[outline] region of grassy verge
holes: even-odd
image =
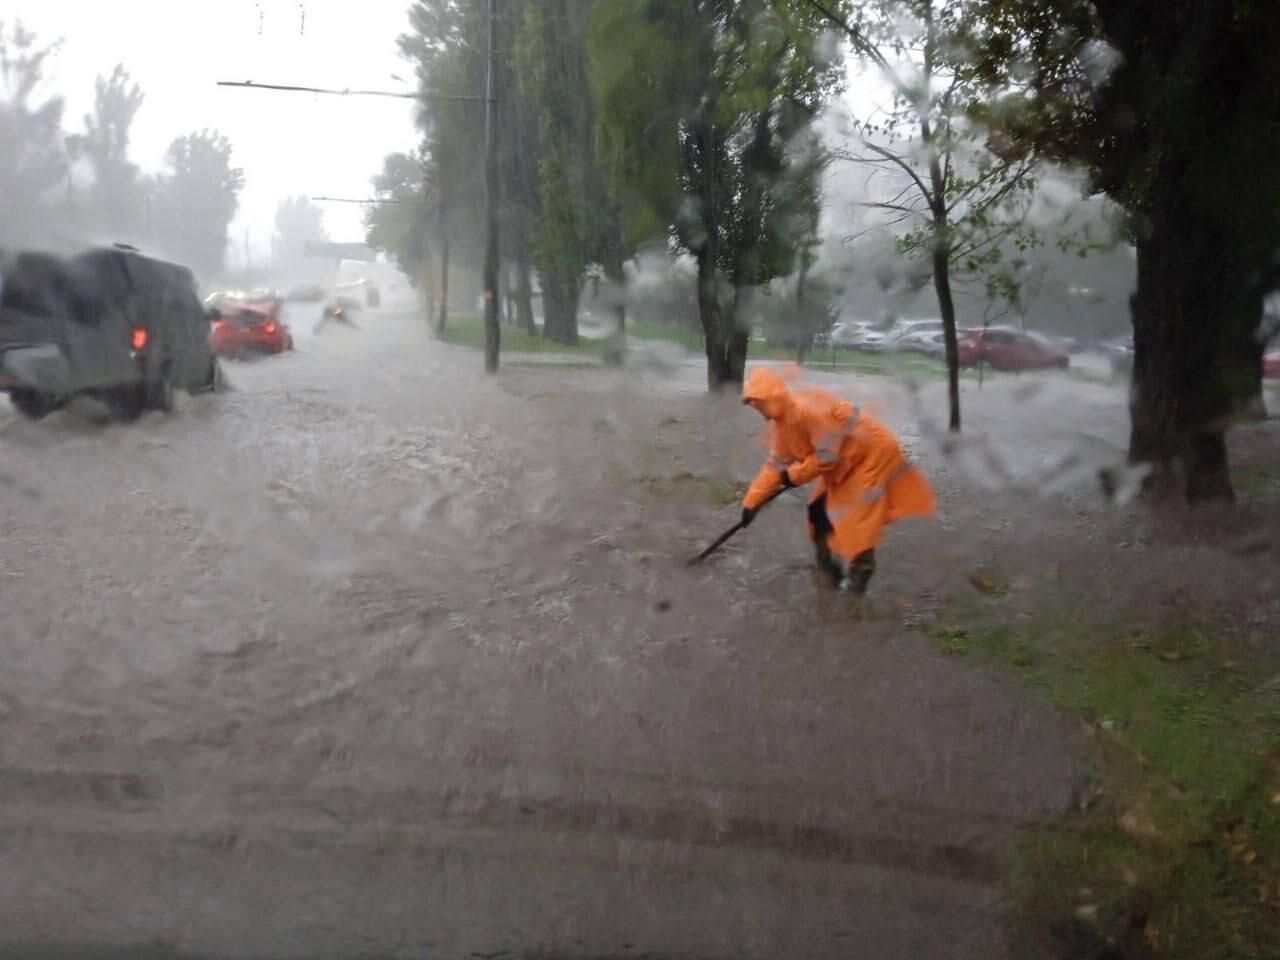
[[[501,331],[501,347],[504,352],[599,355],[601,351],[600,343],[584,340],[575,345],[567,345],[544,339],[539,335],[532,336],[521,329],[504,325]],[[445,330],[435,335],[443,342],[483,350],[485,339],[482,315],[469,313],[450,313]]]
[[[941,363],[919,354],[872,354],[843,349],[810,354],[805,365],[813,369],[893,376],[943,376],[946,370]],[[602,344],[598,341],[584,339],[575,345],[559,344],[505,325],[502,329],[502,348],[504,352],[571,355],[594,357],[601,355]],[[628,326],[628,335],[634,339],[678,344],[693,352],[700,352],[703,348],[701,334],[682,328],[645,323]],[[483,318],[477,314],[450,314],[446,329],[437,337],[444,342],[481,350],[484,344]],[[750,360],[794,360],[794,351],[752,343]],[[976,375],[967,370],[965,376]]]
[[[1061,822],[1032,828],[1025,836],[1014,881],[1012,928],[1023,955],[1074,958],[1238,960],[1280,957],[1280,676],[1276,659],[1220,639],[1190,623],[1167,624],[1156,630],[1118,630],[1106,637],[1087,636],[1068,618],[1042,617],[1022,630],[994,624],[972,628],[951,627],[934,632],[936,646],[950,656],[973,656],[1014,673],[1081,718],[1089,735],[1091,778],[1074,813]]]
[[[806,359],[805,368],[818,371],[919,379],[946,377],[946,370],[943,362],[918,353],[867,353],[844,348],[811,352]],[[577,345],[563,345],[506,325],[502,329],[502,349],[504,353],[545,354],[599,359],[602,354],[602,342],[583,338]],[[698,354],[704,349],[700,333],[684,328],[637,322],[628,327],[628,336],[638,340],[672,343]],[[479,314],[460,313],[450,315],[446,330],[437,336],[444,342],[481,350],[484,344],[483,318]],[[795,358],[794,351],[752,341],[749,360],[791,361]],[[1113,377],[1088,371],[1069,369],[1064,375],[1092,382],[1116,382]],[[992,380],[1008,375],[988,371],[981,375],[975,369],[963,369],[960,374],[964,381]],[[539,363],[538,367],[553,366],[557,364]]]

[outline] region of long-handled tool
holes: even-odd
[[[740,520],[728,529],[698,555],[686,562],[688,566],[698,565],[717,550],[734,535],[746,525]],[[766,499],[757,510],[761,509],[786,491],[789,487],[781,487]]]

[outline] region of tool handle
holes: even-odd
[[[740,520],[723,533],[698,555],[687,562],[688,566],[696,565],[702,562],[744,527],[744,523]],[[786,491],[789,487],[781,487],[763,502],[757,510],[761,509]]]

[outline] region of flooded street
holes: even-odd
[[[1280,939],[1280,199],[1253,170],[1280,147],[1280,5],[734,0],[455,0],[91,4],[19,0],[0,36],[0,960],[1276,960]]]
[[[886,550],[869,623],[815,586],[799,502],[782,503],[712,562],[691,571],[682,562],[736,517],[732,490],[757,464],[751,411],[701,394],[697,375],[508,368],[495,382],[479,380],[476,354],[433,343],[412,315],[388,310],[309,336],[297,316],[298,353],[228,366],[230,393],[188,399],[176,415],[102,429],[66,413],[34,425],[6,414],[0,581],[6,617],[0,824],[5,863],[0,913],[6,943],[168,945],[206,956],[500,955],[729,957],[848,956],[855,935],[867,957],[992,957],[1000,860],[1019,821],[1063,810],[1072,792],[1069,729],[1026,694],[938,654],[903,622],[949,587],[929,553],[950,549],[938,524],[903,525]],[[910,421],[908,409],[884,409],[886,419]]]

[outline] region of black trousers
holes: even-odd
[[[839,586],[847,573],[851,592],[860,595],[864,594],[875,571],[875,555],[874,548],[859,553],[851,562],[846,572],[831,553],[829,542],[833,529],[826,507],[827,503],[825,493],[810,503],[808,516],[813,529],[816,561],[820,569],[829,576],[835,586]]]

